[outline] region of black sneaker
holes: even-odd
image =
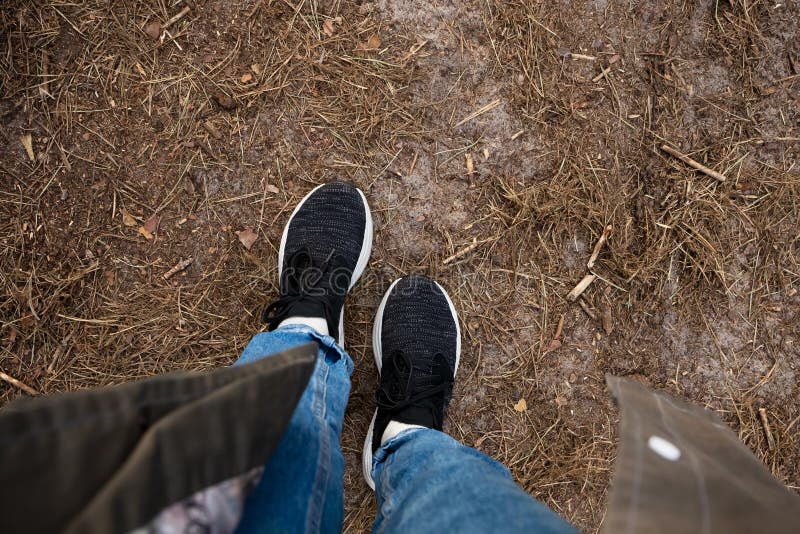
[[[381,380],[376,396],[377,408],[365,441],[362,459],[364,476],[369,486],[375,488],[371,475],[373,454],[379,448],[384,431],[391,420],[441,430],[443,423],[445,409],[450,399],[454,379],[459,363],[461,341],[457,315],[451,300],[442,287],[431,279],[420,276],[409,276],[397,280],[390,286],[379,307],[373,328],[373,350]]]
[[[334,182],[318,186],[303,198],[292,214],[283,232],[279,252],[280,299],[266,307],[262,316],[272,331],[287,317],[299,316],[326,319],[330,336],[336,337],[340,345],[344,345],[343,322],[344,298],[365,270],[371,251],[373,231],[371,213],[364,194],[357,188],[347,183]]]

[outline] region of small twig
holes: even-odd
[[[557,325],[556,331],[547,348],[543,353],[546,354],[553,351],[557,349],[562,346],[561,338],[564,322],[565,316],[562,314]]]
[[[51,361],[46,370],[48,374],[52,374],[53,371],[58,360],[62,353],[64,353],[68,347],[75,332],[74,330],[64,338],[55,350],[51,358]]]
[[[447,258],[443,261],[443,265],[446,265],[459,258],[467,254],[476,248],[479,244],[477,238],[473,238],[473,242],[469,245],[463,248]]]
[[[761,422],[766,435],[769,450],[774,450],[775,446],[775,442],[771,431],[766,412],[765,408],[759,408],[758,411]]]
[[[609,73],[610,73],[612,69],[612,65],[620,59],[619,55],[614,54],[609,60],[607,67],[601,68],[601,72],[596,76],[592,80],[592,82],[597,83],[598,82]]]
[[[41,96],[50,96],[52,99],[52,96],[49,92],[49,57],[47,52],[43,52],[42,57],[41,73],[41,77],[42,81],[39,86],[39,92]]]
[[[415,151],[414,156],[411,163],[408,171],[407,176],[411,176],[415,167],[418,157],[418,153],[419,152]]]
[[[179,262],[163,275],[163,277],[166,281],[168,279],[177,273],[185,269],[192,263],[193,259],[190,258]]]
[[[246,15],[247,18],[251,18],[256,12],[260,6],[262,2],[262,0],[257,0],[254,5],[254,6]]]
[[[411,47],[409,52],[400,60],[400,64],[403,65],[412,57],[423,47],[428,43],[428,39],[423,41],[419,41]]]
[[[190,11],[190,7],[186,6],[183,9],[167,21],[161,26],[162,30],[166,30],[170,26],[185,16]]]
[[[587,274],[569,293],[566,298],[571,301],[575,301],[588,287],[598,276],[594,274]]]
[[[562,314],[557,325],[557,327],[554,335],[554,339],[560,339],[562,333],[564,322],[564,318],[566,317]]]
[[[725,182],[727,180],[725,175],[713,170],[698,162],[688,156],[665,144],[660,147],[663,151],[682,161],[693,168],[721,182]]]
[[[569,53],[569,57],[574,60],[586,60],[593,61],[597,59],[595,56],[584,55],[584,54]]]
[[[170,38],[168,39],[173,42],[177,48],[181,51],[183,51],[183,49],[174,37],[168,30],[164,30],[164,31],[162,35],[162,43],[164,42],[163,37],[163,35],[165,35]]]
[[[31,162],[35,162],[35,156],[32,144],[32,134],[25,134],[20,137],[20,140]]]
[[[587,268],[592,269],[599,255],[601,249],[606,242],[612,230],[612,225],[606,226],[594,248],[592,253],[587,263]]]
[[[585,313],[593,320],[597,320],[597,315],[591,310],[586,302],[583,298],[582,298],[577,301]]]
[[[29,394],[35,396],[40,394],[34,389],[20,381],[10,376],[3,372],[0,372],[0,379],[20,389]]]
[[[471,120],[495,108],[500,104],[500,100],[497,99],[475,111],[457,123],[454,127],[458,127]]]
[[[68,172],[71,172],[72,168],[67,155],[64,149],[60,143],[57,143],[57,147],[58,147],[61,159],[65,167]]]
[[[602,68],[600,73],[592,79],[592,82],[596,83],[598,82],[604,77],[612,70],[610,66]]]

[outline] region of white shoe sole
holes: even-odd
[[[383,315],[386,304],[391,293],[395,286],[402,278],[399,278],[392,283],[386,292],[379,306],[373,326],[372,336],[374,356],[379,375],[380,376],[382,368],[382,357],[381,336]],[[375,484],[371,474],[373,459],[372,445],[375,421],[377,416],[377,409],[376,409],[369,427],[365,440],[362,455],[362,468],[364,477],[369,487],[374,491],[375,489]],[[442,292],[446,299],[456,326],[457,341],[454,377],[457,372],[460,360],[461,342],[461,333],[457,314],[451,298],[441,285],[434,281],[436,285]]]
[[[360,189],[356,188],[363,201],[366,216],[365,223],[365,227],[362,246],[357,263],[353,272],[348,290],[352,289],[358,280],[362,275],[368,263],[371,252],[372,246],[374,228],[370,209],[366,198],[364,194]],[[328,184],[322,184],[316,187],[301,200],[293,211],[283,230],[279,251],[278,263],[279,281],[282,275],[285,247],[290,225],[293,219],[305,202],[320,188]],[[343,348],[344,346],[344,329],[343,325],[344,311],[344,306],[339,318],[338,344]]]

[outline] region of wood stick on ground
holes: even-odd
[[[611,66],[602,68],[600,73],[592,79],[592,82],[596,83],[598,82],[609,73],[611,72]]]
[[[163,36],[167,36],[175,45],[180,51],[183,51],[183,49],[180,45],[175,39],[173,35],[167,30],[164,30],[162,36],[162,43],[166,41],[163,38]]]
[[[591,309],[583,298],[582,298],[577,301],[585,313],[593,320],[597,320],[597,316]]]
[[[165,30],[173,24],[178,21],[186,15],[190,11],[190,7],[186,6],[183,9],[167,21],[161,26],[162,30]]]
[[[39,92],[41,96],[48,96],[52,97],[49,92],[49,56],[47,52],[43,52],[42,57],[41,73],[41,77],[42,81],[39,85]]]
[[[32,134],[25,134],[20,137],[20,140],[31,162],[35,162],[35,156],[32,144]]]
[[[587,268],[592,269],[599,255],[601,249],[607,240],[612,230],[612,225],[606,226],[594,248],[592,253],[587,263]]]
[[[767,417],[766,410],[765,408],[759,408],[758,411],[761,422],[766,435],[769,450],[775,450],[775,443],[770,427]]]
[[[554,335],[545,353],[547,353],[557,349],[562,345],[561,338],[564,322],[565,315],[564,317],[563,313],[560,318]]]
[[[587,274],[569,293],[566,298],[570,301],[575,301],[598,276],[594,274]]]
[[[473,238],[473,242],[469,245],[463,248],[447,258],[443,262],[444,266],[459,258],[467,254],[476,248],[480,244],[477,242],[477,238]]]
[[[711,169],[673,148],[665,144],[661,146],[661,150],[684,162],[691,167],[721,182],[725,182],[727,180],[725,175]]]
[[[564,318],[566,317],[562,314],[557,325],[557,327],[554,335],[554,339],[560,339],[562,333],[564,322]]]
[[[469,115],[457,123],[454,127],[458,127],[471,120],[495,108],[500,104],[500,100],[497,99],[482,107]]]
[[[162,276],[166,280],[168,279],[177,273],[185,269],[192,263],[193,259],[191,258],[184,260],[180,261]]]
[[[609,73],[610,73],[612,69],[612,65],[619,61],[620,56],[616,54],[609,58],[607,67],[602,68],[600,73],[592,79],[592,82],[596,83],[598,82]]]
[[[408,171],[407,176],[411,176],[415,167],[418,157],[418,153],[419,152],[415,151],[414,156],[411,163]]]
[[[61,159],[65,167],[68,172],[71,172],[72,168],[67,155],[61,144],[57,144]]]
[[[0,372],[0,379],[20,389],[29,394],[35,396],[40,394],[34,389],[20,381],[10,376],[3,372]]]
[[[61,354],[65,353],[69,347],[71,340],[75,333],[74,329],[61,341],[53,353],[51,360],[46,370],[47,374],[52,374],[56,364]]]

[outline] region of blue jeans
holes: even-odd
[[[573,533],[577,530],[518,487],[505,467],[482,453],[461,444],[442,432],[430,429],[409,429],[388,441],[375,453],[372,476],[376,483],[378,514],[372,530],[376,532],[480,532]],[[309,327],[294,325],[255,335],[235,365],[251,362],[292,346],[315,340],[320,348],[315,369],[281,441],[265,469],[261,480],[248,498],[237,532],[293,533],[308,532],[341,532],[343,517],[343,488],[344,460],[340,445],[343,418],[349,394],[353,361],[332,337],[321,335]]]

